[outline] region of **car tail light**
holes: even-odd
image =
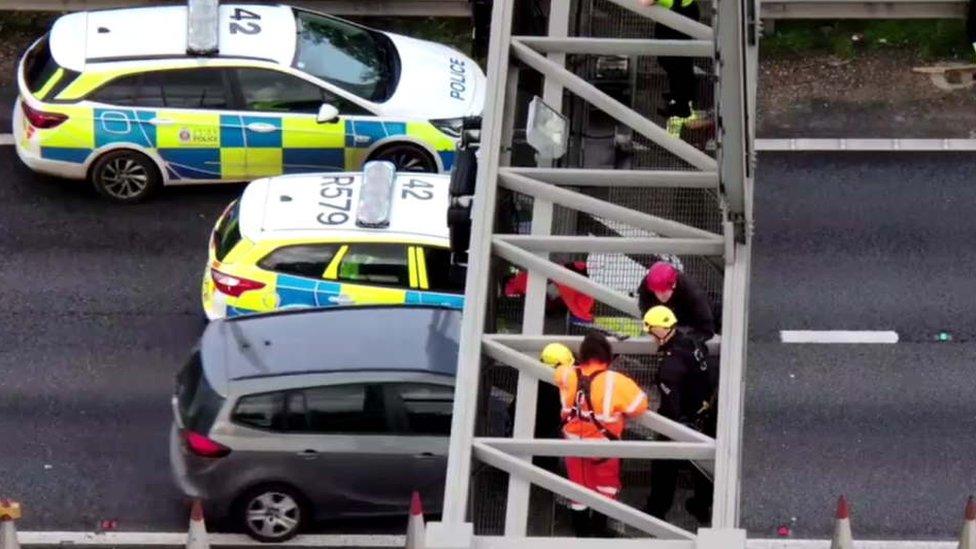
[[[229,275],[211,268],[212,280],[219,291],[232,297],[238,297],[245,292],[264,288],[265,284],[257,281]]]
[[[48,129],[56,127],[68,119],[68,116],[64,114],[44,112],[30,107],[25,101],[21,101],[21,105],[25,116],[31,125],[37,128],[44,129]]]
[[[185,429],[182,433],[184,441],[188,450],[195,455],[202,457],[219,458],[227,456],[232,451],[225,446],[220,444],[205,436]]]

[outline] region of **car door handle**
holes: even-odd
[[[297,455],[303,458],[308,459],[315,459],[318,455],[318,451],[307,449],[297,453]]]
[[[269,133],[273,132],[277,130],[277,126],[269,123],[255,122],[247,124],[246,128],[250,131],[257,133]]]
[[[354,299],[350,296],[343,294],[335,296],[329,296],[328,299],[329,302],[340,305],[348,305],[354,303]]]
[[[164,118],[154,117],[148,121],[151,125],[157,126],[170,125],[174,123],[174,120]]]
[[[416,454],[415,457],[421,459],[431,459],[439,457],[435,454],[430,452],[421,452],[423,453]]]

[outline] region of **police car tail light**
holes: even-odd
[[[227,447],[218,443],[203,435],[187,430],[182,431],[184,444],[189,451],[195,455],[203,457],[218,458],[227,456],[232,451]]]
[[[213,55],[218,52],[219,18],[219,0],[187,0],[187,53],[193,55]]]
[[[48,129],[56,127],[68,119],[67,115],[59,113],[51,113],[32,108],[27,103],[22,101],[21,104],[23,113],[31,125],[36,128],[43,129]]]
[[[393,163],[386,161],[373,161],[365,164],[357,211],[357,225],[368,228],[380,228],[389,226],[392,203],[393,190],[396,178],[396,169]]]
[[[245,292],[262,288],[266,285],[260,282],[244,278],[231,276],[211,268],[211,277],[216,287],[220,292],[233,297],[238,297]]]

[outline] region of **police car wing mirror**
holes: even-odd
[[[563,115],[549,106],[539,97],[535,96],[530,103],[527,119],[526,136],[528,143],[537,151],[540,161],[547,160],[555,160],[560,158],[566,153],[568,142],[568,119]]]
[[[339,112],[337,108],[330,104],[325,104],[321,105],[316,118],[318,123],[330,123],[335,121],[339,116]]]

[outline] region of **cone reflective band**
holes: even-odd
[[[366,228],[382,228],[389,226],[392,202],[393,190],[396,177],[396,169],[393,163],[386,161],[373,161],[365,164],[357,211],[357,225]]]
[[[188,0],[187,7],[187,53],[191,55],[215,55],[218,51],[219,17],[219,0]]]

